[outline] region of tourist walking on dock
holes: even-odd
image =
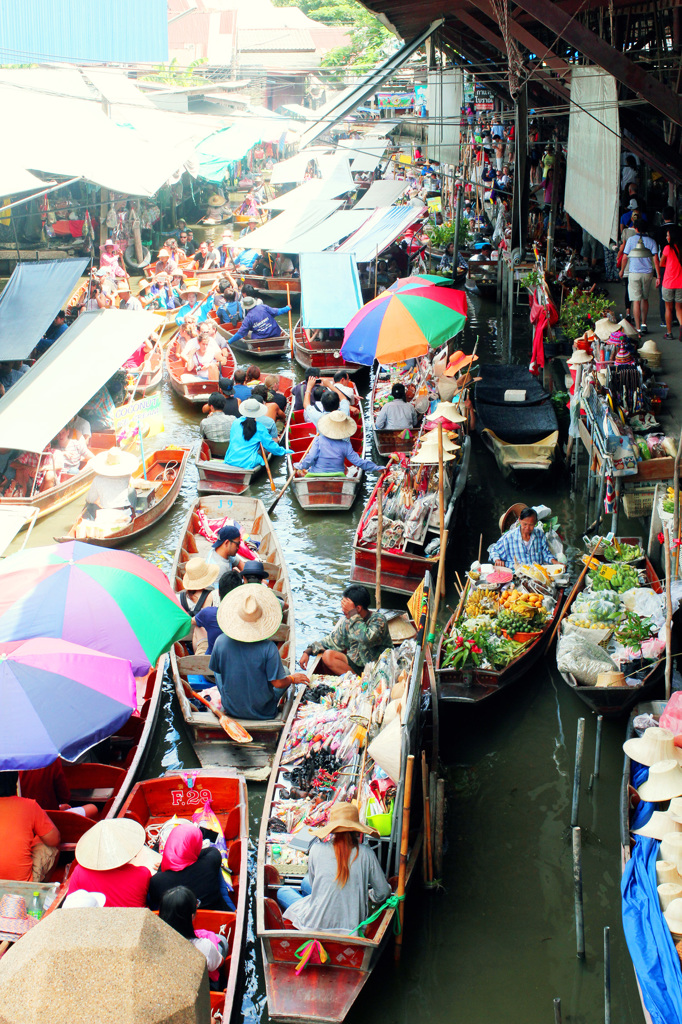
[[[658,246],[654,238],[647,234],[643,234],[643,225],[640,219],[633,219],[634,235],[625,242],[620,276],[623,277],[626,267],[629,274],[628,287],[636,329],[643,334],[647,332],[647,321],[650,292],[655,270],[656,287],[660,287],[660,267],[658,255]],[[630,259],[629,254],[640,241],[652,254],[648,257],[634,257]]]

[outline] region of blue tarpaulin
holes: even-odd
[[[629,950],[646,1007],[654,1024],[682,1024],[682,970],[673,938],[661,911],[657,889],[656,864],[660,842],[649,837],[637,836],[631,858],[625,867],[621,882],[623,926]],[[642,828],[650,817],[656,805],[641,801],[631,823],[631,828]],[[633,763],[632,781],[635,786],[640,786],[648,775],[648,769]]]
[[[302,253],[300,257],[301,285],[301,314],[303,326],[307,328],[343,329],[363,305],[361,289],[354,255],[335,252],[323,253]]]
[[[88,258],[18,263],[0,297],[0,360],[18,360],[29,356],[73,291],[89,263]]]

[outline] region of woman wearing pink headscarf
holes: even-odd
[[[203,834],[198,826],[192,823],[185,823],[172,828],[165,845],[160,870],[151,879],[148,896],[148,906],[153,910],[159,909],[162,896],[165,892],[178,886],[185,886],[193,892],[201,909],[218,910],[235,909],[225,901],[221,868],[222,856],[216,847],[208,845],[204,848]]]

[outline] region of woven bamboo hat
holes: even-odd
[[[185,574],[183,580],[183,589],[190,591],[195,591],[202,590],[211,586],[216,580],[221,571],[218,565],[209,565],[202,557],[195,557],[188,560],[185,566]]]
[[[663,912],[663,915],[673,936],[677,939],[682,938],[682,898],[678,898],[673,900]]]
[[[677,869],[678,873],[682,873],[682,832],[672,831],[665,834],[661,840],[661,844],[660,853],[662,860],[675,865]]]
[[[438,431],[429,431],[424,437],[420,446],[420,450],[426,449],[427,450],[434,449],[437,455],[439,446],[438,441]],[[443,452],[453,452],[459,450],[460,446],[451,441],[450,438],[444,435],[443,438]]]
[[[80,838],[76,846],[75,855],[78,864],[89,870],[104,871],[115,869],[128,863],[138,854],[145,844],[145,829],[138,821],[122,818],[99,820]]]
[[[328,822],[325,826],[318,828],[312,828],[310,832],[323,839],[332,833],[339,832],[360,832],[375,837],[379,835],[376,830],[360,822],[357,805],[346,801],[339,801],[330,810]]]
[[[358,424],[348,415],[340,410],[335,410],[320,417],[317,425],[318,431],[326,437],[332,439],[346,439],[352,436],[357,432]]]
[[[673,900],[678,899],[682,899],[682,884],[676,883],[661,883],[657,888],[661,910],[665,911]]]
[[[623,750],[627,756],[641,764],[649,767],[658,762],[668,760],[675,760],[682,763],[682,749],[675,746],[673,733],[662,727],[651,727],[646,729],[642,737],[627,740],[623,745]]]
[[[649,820],[641,829],[634,830],[633,834],[649,837],[659,840],[663,840],[664,836],[677,832],[682,833],[682,823],[678,823],[666,812],[654,811]]]
[[[425,446],[423,445],[411,455],[410,462],[414,464],[438,464],[439,460],[439,455],[437,446],[429,445]],[[444,450],[443,455],[443,463],[454,461],[457,456]]]
[[[672,820],[678,822],[682,823],[682,798],[678,797],[671,800],[669,807],[667,812]]]
[[[583,350],[574,350],[571,356],[567,361],[569,365],[587,364],[593,361],[593,355]]]
[[[278,629],[282,621],[282,606],[270,589],[259,584],[244,584],[227,594],[220,604],[217,613],[217,622],[222,631],[233,640],[250,643],[269,639]]]
[[[188,299],[191,294],[194,294],[199,302],[203,301],[206,297],[205,293],[197,287],[188,287],[180,293],[180,297],[184,300]]]
[[[426,419],[432,422],[440,419],[444,419],[454,423],[466,423],[467,417],[461,414],[457,406],[451,402],[439,402],[434,411],[426,416]]]
[[[218,208],[224,206],[227,200],[222,196],[218,194],[214,194],[209,197],[208,202],[209,206]]]
[[[641,799],[652,802],[663,802],[682,795],[682,771],[676,759],[669,759],[655,763],[650,767],[648,780],[643,783],[637,791]]]
[[[88,468],[92,469],[97,475],[111,477],[129,477],[139,464],[139,460],[136,456],[117,447],[113,447],[99,453],[89,461]]]

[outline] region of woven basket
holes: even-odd
[[[627,492],[623,495],[622,501],[624,510],[628,518],[634,518],[647,516],[651,513],[653,506],[655,490],[655,486]]]

